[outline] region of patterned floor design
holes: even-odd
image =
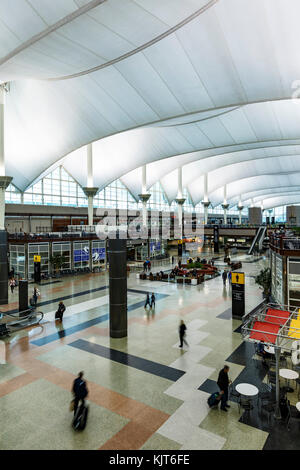
[[[207,397],[215,390],[217,376],[226,361],[230,366],[230,374],[233,381],[245,380],[260,384],[266,378],[252,360],[253,351],[243,343],[239,330],[239,321],[231,319],[231,288],[227,285],[224,289],[221,276],[198,286],[180,285],[139,280],[134,273],[128,279],[128,338],[110,339],[108,328],[108,278],[106,273],[95,273],[64,279],[58,284],[41,285],[40,307],[45,314],[42,326],[20,331],[0,343],[0,404],[1,413],[0,436],[0,449],[161,449],[166,450],[189,449],[237,449],[298,448],[295,426],[284,440],[274,424],[268,425],[254,412],[249,419],[239,412],[234,402],[228,413],[207,408]],[[84,370],[88,384],[90,413],[87,428],[83,433],[76,433],[71,427],[72,416],[68,410],[72,383],[79,370]],[[262,257],[244,265],[242,270],[246,272],[246,309],[250,312],[261,300],[261,292],[254,283],[253,275],[267,263]],[[66,310],[63,325],[56,325],[53,317],[60,299],[65,299]],[[188,347],[179,348],[178,327],[180,318],[186,322]],[[145,293],[155,290],[157,300],[155,310],[144,309]],[[17,289],[9,298],[8,312],[17,308]]]

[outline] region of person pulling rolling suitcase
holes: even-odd
[[[74,395],[74,398],[71,403],[71,407],[74,411],[74,417],[72,425],[75,430],[83,430],[86,425],[88,413],[88,407],[85,402],[85,398],[88,396],[88,391],[86,382],[83,378],[84,373],[82,371],[78,373],[78,377],[74,380],[73,384],[72,391]],[[78,406],[80,401],[82,403]]]

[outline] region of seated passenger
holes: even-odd
[[[263,339],[257,346],[257,354],[263,358],[263,364],[267,365],[266,364],[266,360],[267,358],[271,358],[272,356],[271,354],[266,352],[264,348],[265,346]]]

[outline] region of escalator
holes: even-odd
[[[258,246],[259,252],[262,248],[262,246],[266,231],[266,226],[260,226],[254,238],[250,248],[248,252],[248,256],[249,255],[253,254],[254,249],[256,244],[258,244]]]

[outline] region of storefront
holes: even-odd
[[[86,269],[95,270],[106,264],[106,241],[98,240],[83,240],[81,241],[64,241],[60,242],[54,241],[34,243],[27,243],[21,244],[9,243],[9,268],[14,270],[16,277],[24,279],[32,279],[34,271],[34,256],[37,255],[41,257],[41,273],[47,275],[51,274],[55,271],[54,267],[51,263],[52,259],[57,255],[62,256],[63,262],[58,270],[63,272]]]

